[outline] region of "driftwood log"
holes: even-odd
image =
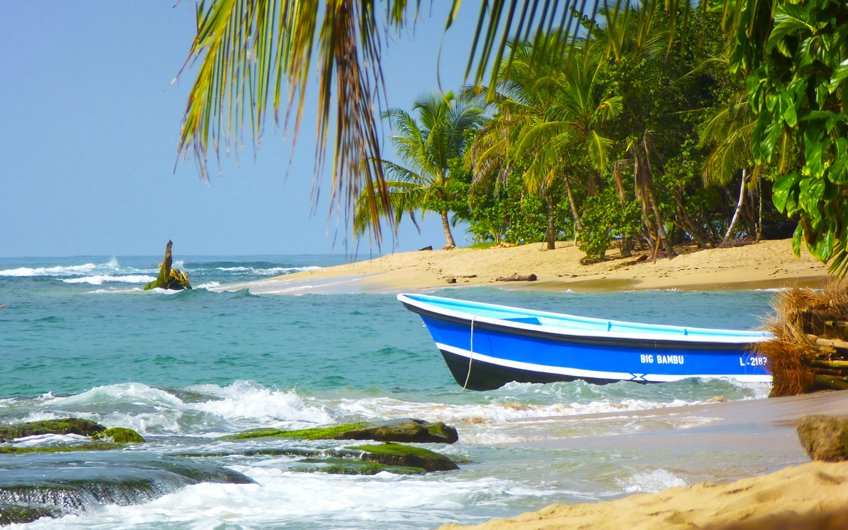
[[[520,275],[517,273],[513,273],[512,275],[504,277],[500,277],[496,278],[496,281],[505,281],[503,282],[512,281],[537,281],[537,276],[533,273],[526,275]]]

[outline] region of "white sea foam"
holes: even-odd
[[[294,267],[269,267],[265,268],[246,266],[233,266],[229,267],[217,267],[216,270],[224,272],[228,272],[244,274],[249,274],[259,276],[275,276],[295,273],[315,270],[319,270],[323,267],[314,266]]]
[[[47,398],[41,406],[51,410],[91,419],[107,426],[120,426],[132,428],[143,434],[158,433],[189,434],[207,433],[211,430],[219,434],[256,427],[299,428],[329,424],[336,421],[332,414],[320,403],[303,397],[293,390],[283,391],[270,389],[251,382],[238,381],[229,386],[203,385],[187,388],[200,396],[207,395],[210,399],[187,402],[171,392],[139,383],[127,383],[96,387],[76,395]],[[33,411],[27,421],[56,418],[56,414],[43,414]]]
[[[112,505],[81,515],[31,523],[27,528],[120,528],[133,527],[154,528],[161,526],[172,528],[266,527],[377,528],[383,529],[403,527],[433,528],[447,521],[463,523],[481,522],[482,517],[470,516],[461,509],[469,505],[498,507],[518,496],[544,498],[561,492],[547,488],[532,489],[514,482],[485,478],[474,480],[435,480],[422,477],[405,477],[384,473],[369,477],[292,473],[271,467],[232,467],[256,480],[256,484],[239,485],[207,483],[186,487],[142,505],[120,506]]]
[[[116,283],[145,284],[157,279],[153,276],[143,275],[123,275],[119,276],[111,275],[95,275],[76,278],[64,279],[61,281],[71,284],[82,284],[101,285],[104,283]]]
[[[12,445],[20,448],[39,447],[43,447],[47,446],[51,447],[67,445],[78,445],[92,441],[88,436],[84,436],[75,434],[45,434],[43,435],[34,435],[15,439]]]
[[[107,263],[95,263],[91,262],[71,265],[58,265],[38,267],[20,267],[0,270],[0,276],[13,277],[54,277],[58,278],[79,277],[74,279],[68,283],[91,283],[98,278],[104,278],[103,281],[122,281],[124,280],[104,280],[109,277],[117,278],[137,276],[143,274],[147,277],[153,269],[141,269],[122,266],[116,258],[112,257]]]
[[[50,267],[22,267],[0,270],[0,276],[19,277],[56,276],[69,276],[89,273],[97,269],[98,265],[91,263],[87,263],[80,265],[54,266]]]
[[[256,424],[253,426],[267,426],[271,423],[278,428],[296,428],[333,423],[335,419],[321,404],[305,399],[293,390],[282,391],[270,389],[254,383],[245,381],[237,381],[225,388],[212,385],[202,385],[189,388],[192,390],[212,395],[219,398],[199,403],[191,403],[190,406],[195,409],[220,416],[238,424]]]
[[[585,403],[559,403],[537,404],[509,400],[486,403],[454,404],[419,402],[409,402],[386,397],[351,400],[345,398],[338,403],[338,409],[347,414],[363,416],[370,418],[399,417],[408,416],[431,419],[431,421],[464,422],[496,424],[519,420],[552,418],[578,415],[638,411],[659,408],[676,407],[700,403],[696,401],[675,400],[665,403],[647,400],[625,399],[619,401],[605,400],[592,401]]]
[[[627,493],[631,494],[636,493],[653,493],[674,487],[684,487],[689,484],[684,479],[665,469],[658,469],[653,471],[636,473],[625,479],[620,479],[616,481],[622,489]]]

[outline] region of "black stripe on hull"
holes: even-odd
[[[587,378],[579,378],[570,376],[510,368],[474,359],[471,363],[471,376],[467,377],[469,367],[469,359],[465,357],[443,350],[440,351],[454,378],[459,385],[471,390],[483,391],[496,389],[510,382],[533,383],[549,383],[581,379],[594,384],[606,384],[615,382],[618,380]],[[469,384],[465,385],[467,378]]]

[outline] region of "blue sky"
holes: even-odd
[[[193,160],[177,161],[176,151],[183,110],[192,79],[189,74],[172,83],[187,55],[195,29],[194,2],[188,0],[137,2],[104,0],[73,2],[57,1],[5,2],[0,22],[0,71],[4,72],[0,93],[0,183],[0,256],[159,255],[168,239],[174,239],[175,254],[245,255],[252,254],[352,253],[358,248],[343,220],[331,214],[327,173],[316,208],[312,208],[314,109],[307,108],[295,153],[281,131],[269,128],[255,157],[251,144],[224,161],[220,174],[214,162],[210,184],[201,182]],[[407,108],[420,93],[436,90],[436,66],[441,44],[440,77],[444,90],[460,88],[478,8],[470,5],[462,8],[460,21],[444,35],[444,11],[424,12],[417,25],[389,43],[384,64],[389,106]],[[426,217],[420,234],[405,220],[397,240],[384,242],[383,253],[444,244],[437,216]],[[357,252],[360,257],[377,251],[367,240],[361,240]],[[460,226],[454,233],[460,246],[469,242]]]

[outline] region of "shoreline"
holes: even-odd
[[[474,526],[444,525],[441,529],[517,530],[575,528],[616,530],[620,528],[649,529],[724,528],[742,521],[767,520],[762,528],[772,528],[778,521],[769,517],[811,517],[830,512],[848,513],[848,461],[835,464],[808,461],[793,428],[802,415],[817,413],[848,415],[848,391],[790,398],[710,404],[686,410],[668,411],[670,430],[617,436],[582,438],[565,437],[543,442],[568,450],[600,450],[615,453],[640,447],[645,451],[663,450],[678,467],[703,468],[703,476],[710,477],[709,463],[726,451],[751,455],[750,463],[724,479],[648,494],[636,494],[609,501],[553,506],[505,519],[497,519]],[[555,250],[543,250],[540,243],[514,247],[403,252],[316,270],[304,271],[252,284],[251,290],[267,294],[340,293],[393,293],[403,291],[427,291],[459,287],[484,286],[508,289],[591,292],[649,290],[680,290],[697,291],[774,289],[797,287],[822,288],[829,280],[826,267],[803,249],[800,257],[793,255],[791,240],[773,240],[739,246],[701,250],[685,249],[675,258],[652,261],[638,256],[620,258],[617,248],[608,252],[606,260],[585,266],[579,262],[583,254],[571,243],[559,243]],[[633,422],[654,421],[655,411],[629,413]],[[552,420],[565,426],[597,418],[565,417]],[[704,425],[677,429],[674,424],[691,416]],[[500,277],[535,275],[537,281],[497,281]]]
[[[797,286],[820,288],[828,281],[827,268],[803,250],[800,257],[793,256],[790,240],[770,240],[740,246],[699,250],[681,248],[681,254],[672,259],[661,258],[652,263],[644,253],[623,259],[617,249],[610,250],[605,261],[583,266],[579,261],[583,255],[571,242],[559,243],[555,250],[543,250],[539,243],[520,246],[483,249],[426,250],[397,253],[325,268],[294,273],[251,284],[255,291],[270,294],[296,294],[302,292],[366,292],[383,293],[407,290],[417,291],[468,286],[589,292],[623,290],[720,290],[781,288]],[[497,281],[515,274],[521,276],[536,275],[536,281]]]
[[[630,434],[593,435],[588,437],[570,436],[537,442],[536,446],[555,446],[559,449],[602,451],[618,454],[663,451],[678,470],[709,477],[708,481],[648,494],[634,494],[607,501],[573,504],[554,504],[537,511],[469,526],[446,524],[440,530],[550,530],[568,528],[589,528],[601,530],[637,529],[676,530],[707,527],[717,530],[742,521],[763,524],[754,528],[809,528],[801,518],[799,526],[779,526],[780,518],[810,517],[836,512],[848,518],[848,462],[831,463],[810,462],[798,439],[795,429],[797,421],[809,414],[848,415],[848,392],[832,391],[791,397],[710,403],[666,409],[658,415],[656,410],[605,413],[545,419],[550,422],[560,422],[564,432],[574,431],[584,422],[602,422],[607,418],[624,416],[634,423],[662,420],[686,426],[664,430],[636,429]],[[728,451],[750,459],[751,465],[725,475],[725,480],[714,475],[712,462]]]

